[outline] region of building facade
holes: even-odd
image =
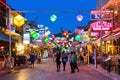
[[[103,5],[104,5],[110,0],[97,0],[97,5],[96,3],[97,9],[101,9]]]
[[[0,28],[6,28],[6,24],[7,22],[6,18],[7,16],[7,12],[6,1],[4,0],[0,0]]]

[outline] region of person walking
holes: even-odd
[[[26,66],[26,56],[24,54],[23,59],[23,64],[25,68]]]
[[[81,53],[79,57],[80,59],[80,63],[83,64],[84,62],[84,58],[82,54]]]
[[[62,59],[63,67],[63,71],[65,71],[66,64],[67,60],[67,56],[64,51],[62,54]]]
[[[73,58],[73,53],[72,51],[69,55],[69,61],[71,70],[71,74],[72,73],[76,72],[74,71]]]
[[[37,59],[38,63],[41,63],[41,53],[38,53],[37,55]]]
[[[60,72],[60,68],[61,60],[60,61],[61,58],[61,54],[59,50],[56,55],[56,62],[57,72]]]
[[[55,58],[56,52],[54,53],[52,53],[53,63],[55,60]]]
[[[76,68],[77,70],[78,73],[79,71],[79,69],[77,65],[77,56],[76,52],[73,52],[73,60],[74,72]]]
[[[30,57],[31,67],[34,68],[35,56],[32,52],[30,55]]]

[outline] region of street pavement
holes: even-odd
[[[92,68],[85,65],[80,65],[79,67],[80,71],[79,72],[71,73],[70,72],[70,68],[69,63],[67,63],[66,70],[67,71],[63,71],[62,64],[61,65],[61,71],[59,72],[56,71],[56,63],[54,62],[53,61],[51,58],[46,58],[48,59],[43,59],[41,64],[35,64],[35,67],[33,68],[32,69],[29,65],[29,67],[18,70],[16,70],[11,73],[3,75],[0,76],[0,80],[114,80],[109,76],[103,75],[103,74],[93,69]],[[120,79],[113,79],[116,80],[120,80]]]

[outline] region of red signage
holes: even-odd
[[[111,30],[112,26],[112,23],[104,21],[100,22],[102,21],[98,21],[90,24],[91,31],[101,31],[99,30],[107,31]]]

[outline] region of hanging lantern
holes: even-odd
[[[17,26],[17,27],[21,27],[25,22],[24,16],[23,18],[21,15],[16,15],[18,16],[15,16],[13,20],[13,24]]]
[[[50,35],[51,32],[50,31],[46,31],[45,33],[45,37],[46,36]]]
[[[51,42],[52,46],[56,46],[55,45],[52,41],[52,44]]]
[[[35,39],[36,38],[39,36],[37,32],[34,30],[30,31],[30,33],[31,37]]]
[[[81,40],[81,36],[80,35],[76,35],[75,38],[76,41],[80,41]]]
[[[81,22],[83,20],[83,16],[81,15],[77,15],[76,20],[77,18],[77,21]]]
[[[64,31],[63,34],[64,36],[69,37],[69,36],[68,33],[69,35],[68,31]]]
[[[48,37],[44,37],[43,40],[44,43],[48,43]]]
[[[55,37],[55,35],[52,35],[52,39],[56,38]]]
[[[57,16],[54,14],[50,16],[50,20],[53,22],[55,22],[57,20]]]

